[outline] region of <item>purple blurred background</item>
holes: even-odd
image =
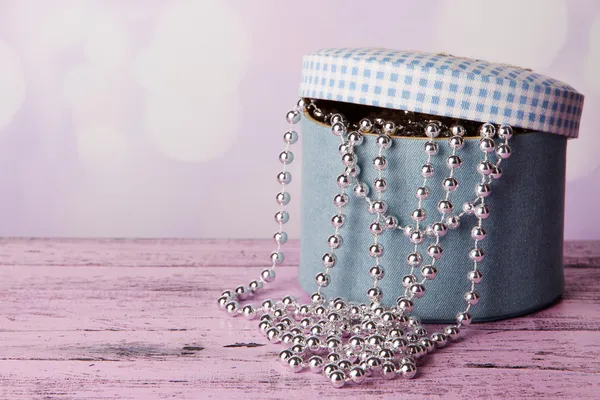
[[[600,2],[593,0],[509,0],[490,2],[455,0],[353,2],[308,0],[301,2],[264,1],[86,0],[0,0],[0,193],[0,236],[17,236],[266,237],[274,231],[276,157],[282,146],[281,135],[286,128],[283,115],[296,102],[302,55],[322,47],[370,46],[452,53],[527,67],[567,82],[587,96],[580,138],[569,143],[566,225],[566,239],[600,239],[600,215],[596,200],[600,195],[600,112]],[[301,154],[297,146],[291,191],[294,199],[298,199]],[[299,236],[299,204],[293,200],[289,234]]]

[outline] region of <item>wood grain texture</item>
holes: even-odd
[[[255,278],[272,246],[269,241],[129,240],[4,239],[0,248],[0,399],[110,399],[297,398],[336,397],[419,398],[425,397],[516,398],[539,397],[599,398],[600,387],[600,242],[567,243],[565,247],[566,292],[563,300],[549,309],[521,318],[471,326],[460,341],[428,357],[416,380],[375,381],[360,387],[334,389],[321,377],[309,373],[293,374],[284,370],[273,360],[280,347],[264,343],[253,322],[226,318],[216,309],[215,300],[222,289]],[[286,251],[287,264],[279,270],[276,288],[265,295],[274,298],[289,292],[301,294],[295,277],[298,260],[298,243],[292,240]]]

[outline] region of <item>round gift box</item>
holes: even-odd
[[[531,128],[539,125],[516,122],[505,115],[496,116],[483,110],[473,121],[506,123],[530,129],[511,138],[512,156],[502,164],[503,174],[501,179],[492,183],[492,195],[485,200],[493,212],[484,224],[489,236],[481,243],[487,257],[478,266],[484,277],[477,288],[483,299],[471,310],[476,321],[496,320],[525,314],[552,304],[561,296],[564,284],[562,259],[566,147],[568,138],[576,136],[578,115],[574,115],[575,124],[552,133]],[[333,233],[331,218],[337,211],[332,199],[339,191],[335,178],[344,171],[338,152],[340,139],[332,134],[329,126],[315,120],[306,112],[302,126],[303,134],[301,258],[298,281],[309,294],[316,290],[314,276],[323,270],[321,258],[328,250],[326,238]],[[305,60],[302,96],[378,106],[462,118],[467,116],[463,111],[424,109],[422,105],[394,103],[398,91],[392,93],[388,84],[397,81],[383,78],[378,85],[353,84],[354,88],[365,93],[362,97],[347,88],[355,72],[352,66],[353,59],[363,70],[370,60],[355,53],[351,56],[330,57],[332,52]],[[415,312],[424,322],[450,322],[465,306],[464,294],[471,287],[466,275],[474,266],[467,253],[474,246],[469,230],[478,223],[473,215],[464,215],[458,229],[451,231],[439,242],[445,252],[436,265],[439,271],[436,279],[426,282],[427,294],[415,302]],[[342,297],[355,302],[367,303],[366,290],[374,284],[368,270],[375,262],[367,253],[373,239],[367,228],[373,219],[363,199],[357,199],[349,190],[350,202],[344,208],[347,220],[342,230],[343,246],[336,250],[337,264],[330,270],[331,284],[322,291],[329,297]],[[423,149],[426,138],[394,136],[392,147],[385,152],[388,166],[384,174],[389,186],[382,196],[392,214],[406,224],[407,216],[418,206],[414,191],[423,181],[419,171],[427,159]],[[383,304],[392,306],[403,293],[402,278],[409,270],[406,258],[414,247],[399,229],[385,232],[380,238],[385,250],[381,262],[386,275],[379,285],[383,292]],[[465,145],[459,152],[464,164],[454,173],[461,187],[451,195],[456,208],[474,199],[474,188],[481,178],[475,167],[482,157],[478,137],[465,137]],[[441,182],[448,172],[444,162],[450,151],[446,138],[438,138],[440,153],[431,159],[437,174],[428,182],[432,196],[423,203],[430,215],[424,223],[431,223],[440,216],[434,207],[444,194]],[[378,151],[374,135],[365,134],[363,145],[356,147],[363,182],[371,183],[378,175],[371,163]],[[423,68],[402,68],[402,63],[377,60],[374,66],[386,72],[388,78],[393,78],[396,70],[402,80],[423,72]],[[370,95],[370,86],[375,92],[388,92],[387,102]],[[314,70],[323,71],[323,60],[332,60],[321,77]],[[451,71],[447,83],[462,78]],[[348,76],[339,73],[345,64]],[[335,92],[341,81],[344,87]],[[548,118],[552,118],[550,106]]]

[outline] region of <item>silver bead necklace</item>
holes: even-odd
[[[441,123],[434,121],[425,126],[424,133],[429,139],[425,144],[426,161],[420,172],[424,182],[416,189],[417,207],[409,216],[413,224],[402,225],[396,216],[390,214],[382,194],[388,189],[384,173],[388,164],[385,154],[393,144],[392,136],[403,128],[380,118],[360,120],[357,124],[351,124],[340,114],[327,115],[311,101],[303,99],[286,116],[290,128],[284,134],[285,149],[278,155],[283,168],[276,178],[282,189],[275,197],[280,209],[274,214],[278,229],[273,237],[277,248],[270,254],[271,266],[261,271],[260,278],[222,293],[218,300],[219,307],[233,317],[241,315],[250,320],[259,317],[258,330],[270,343],[282,343],[288,346],[277,357],[295,373],[307,369],[324,376],[337,388],[349,383],[358,384],[375,375],[389,380],[396,377],[413,378],[417,372],[417,360],[458,338],[461,328],[472,322],[470,310],[482,298],[475,288],[483,276],[477,266],[486,256],[480,245],[487,235],[482,222],[490,216],[490,209],[484,199],[491,194],[491,182],[500,178],[502,174],[500,163],[512,154],[508,142],[513,134],[512,128],[504,124],[499,128],[487,122],[479,127],[479,145],[484,157],[475,167],[481,176],[474,200],[463,205],[461,213],[453,215],[454,208],[450,197],[459,185],[454,172],[463,164],[458,152],[464,145],[465,128],[460,125],[450,126],[448,143],[453,153],[445,160],[449,173],[442,183],[446,196],[436,204],[440,219],[423,230],[422,223],[427,215],[424,205],[431,192],[427,185],[434,172],[432,157],[438,154],[438,143],[434,140],[442,131]],[[249,299],[261,291],[276,278],[276,267],[285,260],[281,247],[289,239],[283,227],[289,220],[287,209],[291,196],[285,189],[292,179],[287,167],[295,158],[290,148],[298,139],[298,134],[293,128],[300,120],[302,113],[310,111],[317,117],[326,117],[331,126],[331,132],[340,139],[339,149],[343,171],[337,178],[338,192],[332,200],[337,212],[331,220],[334,231],[327,239],[328,250],[322,257],[323,271],[315,275],[316,291],[310,296],[311,304],[299,304],[294,296],[285,296],[280,301],[264,300],[259,307],[249,304],[241,306],[239,302]],[[464,296],[466,307],[456,315],[456,324],[445,327],[442,331],[429,334],[413,311],[416,300],[426,294],[426,281],[435,279],[437,272],[436,264],[443,254],[441,239],[459,226],[464,215],[474,215],[478,223],[470,230],[475,246],[468,252],[474,266],[468,273],[469,289]],[[327,299],[321,290],[331,283],[330,270],[339,263],[335,251],[343,245],[342,231],[346,220],[343,210],[350,200],[347,191],[350,187],[357,198],[366,200],[367,212],[375,216],[368,229],[374,240],[367,250],[375,262],[368,270],[374,284],[366,292],[369,304],[350,303],[341,298]],[[403,277],[404,294],[398,298],[394,307],[384,307],[381,303],[384,294],[378,285],[385,275],[381,260],[385,252],[379,237],[387,230],[401,229],[414,247],[407,257],[409,273]],[[370,187],[359,179],[360,169],[355,148],[363,143],[365,134],[374,135],[378,151],[371,164],[378,172],[373,184],[374,196],[370,197]],[[418,248],[428,237],[434,242],[425,249],[430,262],[422,267],[423,257]],[[496,132],[502,141],[497,147],[494,141]],[[496,152],[496,162],[489,161],[489,154]],[[415,270],[420,267],[422,279],[416,277]]]

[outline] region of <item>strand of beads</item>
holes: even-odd
[[[294,125],[298,123],[301,117],[301,113],[306,106],[305,100],[300,99],[295,108],[286,114],[286,119],[289,124],[289,129],[284,133],[283,138],[285,144],[285,148],[279,155],[279,161],[283,164],[282,171],[277,174],[277,180],[281,187],[281,191],[277,193],[276,198],[279,209],[276,213],[274,218],[279,228],[273,237],[276,244],[276,250],[270,254],[271,267],[261,271],[260,278],[256,280],[252,280],[247,286],[242,285],[238,286],[233,290],[226,290],[222,292],[217,302],[219,307],[227,312],[230,316],[235,317],[241,314],[248,319],[255,319],[257,312],[257,308],[251,304],[247,304],[242,307],[239,302],[248,299],[263,289],[264,285],[273,282],[276,276],[275,270],[277,265],[281,264],[284,260],[284,255],[281,251],[281,246],[286,242],[288,237],[283,227],[289,220],[289,215],[287,211],[287,206],[290,200],[290,196],[285,187],[291,182],[291,174],[287,169],[289,164],[293,162],[295,156],[289,148],[298,141],[298,136],[297,132],[293,130]]]
[[[423,284],[418,282],[414,273],[416,268],[422,264],[423,258],[418,249],[419,244],[423,243],[424,239],[424,235],[420,228],[420,223],[426,219],[427,213],[423,206],[423,202],[429,198],[430,194],[430,190],[427,185],[428,181],[434,174],[434,168],[431,162],[431,156],[438,154],[438,146],[435,141],[430,140],[425,143],[425,152],[427,156],[426,162],[421,168],[420,174],[423,178],[423,183],[416,190],[415,195],[418,200],[417,208],[410,215],[411,219],[415,222],[415,226],[405,226],[404,232],[414,246],[413,251],[407,257],[407,261],[410,267],[410,272],[402,278],[402,283],[405,288],[404,295],[397,299],[397,305],[406,313],[410,313],[414,307],[413,299],[423,297],[425,293],[425,288]],[[431,140],[440,135],[440,128],[438,124],[434,123],[429,123],[425,129],[425,133]]]
[[[477,218],[477,224],[471,229],[471,236],[474,240],[474,247],[469,251],[469,256],[473,263],[473,269],[469,272],[467,277],[470,282],[470,290],[464,294],[464,298],[467,304],[465,310],[458,313],[456,318],[457,324],[456,328],[459,329],[463,325],[469,325],[472,320],[470,309],[480,301],[481,296],[475,289],[475,285],[480,283],[483,277],[482,273],[478,268],[478,264],[485,258],[485,253],[479,244],[487,237],[487,233],[483,226],[483,221],[489,217],[490,213],[490,207],[485,203],[485,199],[491,194],[491,183],[492,179],[498,180],[502,174],[500,167],[501,160],[509,158],[511,154],[511,150],[508,144],[508,140],[512,137],[513,133],[512,128],[506,125],[501,125],[498,131],[498,136],[505,141],[496,148],[493,139],[496,133],[496,128],[491,124],[487,123],[481,126],[480,131],[482,138],[480,141],[480,148],[484,153],[484,159],[478,164],[477,169],[481,176],[481,181],[476,187],[476,194],[477,196],[473,212]],[[496,149],[497,161],[494,165],[488,159],[488,154]]]
[[[381,266],[381,258],[384,251],[384,247],[379,241],[379,237],[383,233],[384,229],[383,225],[386,219],[391,223],[393,223],[392,219],[385,216],[388,206],[382,199],[382,195],[383,191],[387,185],[386,181],[383,177],[383,172],[387,167],[388,162],[382,151],[391,148],[392,142],[391,136],[396,132],[396,125],[392,122],[384,122],[381,131],[376,140],[378,152],[372,163],[373,166],[377,172],[377,177],[374,182],[376,195],[376,199],[372,201],[367,197],[369,207],[368,212],[376,216],[374,221],[369,226],[369,230],[373,237],[373,243],[369,248],[369,255],[375,259],[375,264],[370,270],[370,274],[373,279],[373,286],[367,290],[368,299],[375,304],[380,304],[383,294],[378,282],[383,278],[383,270]],[[356,187],[362,190],[369,188],[365,183],[358,183]]]
[[[334,196],[333,202],[337,209],[337,213],[333,216],[331,221],[335,230],[334,234],[330,235],[327,240],[330,251],[323,255],[322,260],[325,271],[319,273],[315,276],[315,280],[317,287],[317,291],[310,297],[314,304],[322,304],[325,298],[321,293],[322,288],[329,286],[330,278],[329,272],[336,264],[335,250],[341,246],[343,240],[340,234],[340,228],[344,225],[346,217],[343,213],[343,209],[347,204],[349,200],[346,190],[351,185],[352,173],[358,167],[356,164],[356,157],[353,150],[353,146],[345,141],[346,127],[342,116],[338,114],[334,114],[330,119],[332,125],[331,132],[341,140],[340,150],[342,162],[346,168],[342,174],[338,176],[337,182],[340,192]]]

